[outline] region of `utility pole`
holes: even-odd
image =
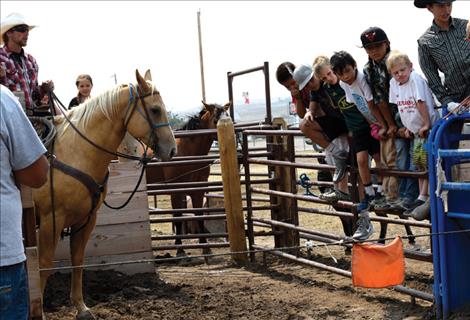
[[[203,58],[202,43],[201,29],[200,18],[200,8],[197,13],[198,33],[199,41],[199,45],[200,65],[201,80],[202,92],[202,99],[205,103],[206,101],[205,89],[204,70]]]
[[[114,80],[115,85],[117,85],[117,76],[115,72],[114,74],[110,76],[115,79]]]

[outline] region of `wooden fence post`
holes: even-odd
[[[298,219],[297,200],[283,197],[278,197],[277,202],[279,205],[276,215],[273,219],[295,225],[298,225]],[[297,194],[296,172],[295,168],[275,166],[275,170],[276,178],[278,178],[279,182],[276,186],[276,191],[282,191]],[[276,160],[295,162],[294,151],[295,153],[294,137],[280,136],[274,136],[274,143],[277,151],[274,155]],[[276,241],[276,246],[283,247],[294,247],[299,246],[300,240],[298,231],[280,228],[272,228],[275,230],[283,230],[282,234],[278,236],[278,241]],[[283,118],[273,118],[273,125],[278,126],[282,129],[287,129],[287,124]],[[298,250],[295,249],[287,251],[296,254]]]
[[[227,227],[229,236],[230,248],[231,252],[239,252],[247,250],[245,234],[245,229],[242,202],[238,161],[237,157],[235,135],[234,127],[230,117],[222,115],[218,122],[217,126],[218,138],[224,194],[225,208],[227,219]],[[247,263],[247,253],[232,255],[235,262],[243,264]]]
[[[23,209],[23,230],[25,253],[27,258],[26,263],[27,268],[29,289],[30,309],[29,319],[35,320],[42,319],[42,292],[40,284],[39,261],[36,239],[35,218],[35,214],[34,203],[32,197],[32,189],[22,185],[20,189]]]

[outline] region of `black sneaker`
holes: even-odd
[[[420,206],[426,202],[417,198],[413,203],[403,214],[405,216],[412,217],[412,213],[414,209]]]
[[[428,218],[430,214],[430,198],[428,198],[423,204],[417,207],[411,212],[411,216],[416,220],[421,221]]]

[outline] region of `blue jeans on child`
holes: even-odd
[[[397,149],[396,163],[398,170],[407,171],[414,171],[414,166],[412,162],[413,139],[408,139],[396,138],[395,141],[396,151]],[[400,177],[399,180],[399,194],[400,198],[406,199],[412,202],[418,197],[419,193],[418,178]]]
[[[29,313],[29,298],[27,274],[25,261],[14,265],[0,267],[0,318],[3,320],[27,320]]]

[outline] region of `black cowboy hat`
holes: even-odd
[[[418,8],[426,8],[428,4],[429,5],[435,3],[439,3],[443,4],[448,3],[455,1],[456,0],[414,0],[414,5]]]

